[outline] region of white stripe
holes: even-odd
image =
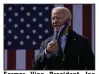
[[[4,50],[4,70],[7,70],[7,50]]]
[[[74,4],[73,7],[73,30],[79,34],[82,35],[83,34],[82,31],[82,5],[81,4],[79,5]]]
[[[35,51],[35,57],[34,57],[35,59],[37,55],[38,55],[40,51],[41,50],[37,49]]]
[[[64,7],[64,5],[62,4],[55,4],[54,7]]]
[[[22,69],[20,70],[25,70],[26,64],[26,50],[22,49],[18,49],[17,51],[16,49],[16,70]]]
[[[94,54],[95,52],[95,7],[96,6],[92,5],[92,48]]]

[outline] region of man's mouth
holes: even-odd
[[[58,32],[60,28],[59,25],[58,27],[54,27],[54,30]]]
[[[60,28],[61,25],[57,24],[54,24],[53,26],[55,31],[57,31],[58,32]]]
[[[59,27],[61,25],[57,24],[54,24],[54,27]]]

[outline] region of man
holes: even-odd
[[[44,69],[51,70],[94,70],[95,68],[95,63],[94,63],[95,61],[94,56],[92,52],[90,44],[89,44],[87,39],[79,35],[70,28],[71,26],[71,22],[72,16],[70,10],[64,7],[56,7],[52,9],[51,17],[52,21],[52,26],[54,30],[54,35],[50,37],[44,41],[42,43],[40,48],[40,52],[38,56],[35,59],[33,63],[33,69],[40,70]]]

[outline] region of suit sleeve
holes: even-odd
[[[40,52],[33,61],[32,69],[36,70],[40,70],[44,69],[45,65],[46,67],[47,60],[45,56],[44,49],[45,51],[45,45],[44,47],[45,43],[43,41],[40,47]]]
[[[83,46],[83,50],[79,53],[81,53],[82,62],[84,63],[85,67],[85,69],[90,70],[95,70],[95,57],[92,51],[91,46],[88,41],[89,40],[85,40]]]

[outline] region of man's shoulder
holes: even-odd
[[[45,45],[49,42],[51,41],[52,37],[53,36],[51,36],[47,38],[42,41],[42,44]]]
[[[84,36],[79,34],[76,32],[72,30],[72,33],[74,37],[80,40],[88,40],[88,38]]]
[[[44,40],[44,42],[48,42],[52,40],[52,36],[49,37]]]
[[[41,47],[46,47],[47,45],[51,40],[52,36],[50,36],[50,37],[43,40],[41,44]]]

